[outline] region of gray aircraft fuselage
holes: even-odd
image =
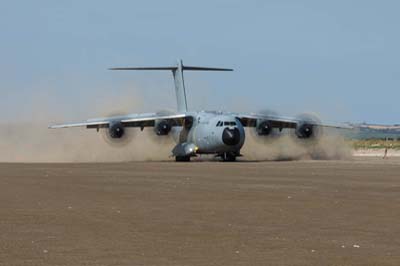
[[[236,117],[218,112],[201,111],[203,112],[192,113],[190,114],[194,117],[192,126],[186,133],[184,127],[174,127],[171,132],[176,143],[190,143],[196,145],[191,148],[196,149],[196,154],[219,154],[228,153],[239,154],[245,140],[245,133],[244,128],[240,122]]]

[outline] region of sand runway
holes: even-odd
[[[350,161],[304,161],[221,163],[217,162],[173,163],[169,162],[68,164],[0,164],[0,265],[400,265],[400,159],[381,160],[374,158],[363,158]]]

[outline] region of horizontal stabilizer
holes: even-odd
[[[109,70],[165,70],[176,71],[178,68],[178,66],[168,66],[164,67],[121,67],[109,68]],[[182,70],[193,71],[233,71],[233,69],[227,68],[206,67],[194,66],[188,66],[182,65]]]
[[[233,69],[223,68],[204,67],[190,66],[183,66],[183,70],[200,71],[233,71]]]
[[[176,65],[172,66],[158,67],[159,66],[151,67],[118,67],[108,69],[110,70],[157,70],[167,70],[172,71],[175,85],[175,89],[176,93],[178,110],[180,112],[185,112],[188,110],[187,105],[186,94],[183,73],[185,71],[233,71],[233,69],[227,68],[206,67],[196,66],[187,66],[183,64],[182,60],[178,59]]]
[[[174,66],[170,66],[172,67],[123,67],[109,68],[109,70],[175,70],[178,68]]]

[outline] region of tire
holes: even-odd
[[[190,162],[190,156],[176,156],[175,158],[176,162]]]
[[[222,154],[222,156],[221,156],[224,162],[232,162],[236,161],[236,154],[232,153],[227,153],[229,152]]]

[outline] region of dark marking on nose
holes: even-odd
[[[230,146],[237,145],[240,141],[240,133],[239,129],[235,127],[236,128],[231,129],[229,128],[225,128],[222,135],[222,139],[225,144]]]

